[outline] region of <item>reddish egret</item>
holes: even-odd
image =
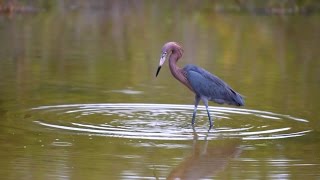
[[[158,74],[168,55],[169,57],[169,67],[172,74],[175,78],[191,90],[195,95],[195,102],[192,120],[192,125],[194,125],[197,108],[200,98],[205,105],[210,125],[209,130],[211,129],[213,125],[208,107],[208,101],[214,101],[215,103],[222,104],[227,103],[225,104],[240,106],[244,105],[244,101],[241,95],[235,91],[227,84],[219,78],[202,68],[191,64],[186,65],[184,68],[179,68],[176,63],[182,57],[183,51],[182,47],[178,43],[174,42],[168,42],[163,46],[161,54],[160,62],[156,74],[156,78]]]

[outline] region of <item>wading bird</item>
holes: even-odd
[[[162,48],[161,56],[158,68],[156,74],[156,78],[168,55],[169,63],[169,67],[172,74],[175,78],[191,90],[195,95],[195,101],[193,114],[192,121],[192,125],[194,125],[197,108],[200,100],[202,100],[206,108],[210,126],[209,131],[213,125],[208,107],[208,101],[214,101],[215,103],[222,104],[227,103],[225,104],[240,106],[244,105],[244,101],[241,95],[235,91],[227,84],[219,78],[202,68],[195,65],[189,64],[182,68],[178,67],[176,63],[182,57],[183,51],[182,47],[178,43],[174,42],[167,42]]]

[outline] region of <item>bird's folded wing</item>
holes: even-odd
[[[201,68],[197,67],[192,67],[194,68],[187,68],[186,73],[187,71],[187,78],[191,86],[197,95],[204,97],[208,98],[207,99],[215,102],[221,104],[225,103],[235,105],[243,105],[243,101],[241,95],[240,95],[233,90],[224,82],[221,79],[205,70]]]

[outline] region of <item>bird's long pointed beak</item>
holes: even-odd
[[[159,65],[156,73],[156,77],[157,77],[160,71],[162,66]]]
[[[162,53],[161,56],[158,68],[156,73],[156,77],[157,77],[160,71],[162,66],[164,63],[166,59],[166,54],[168,53]]]

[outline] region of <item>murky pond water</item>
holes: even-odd
[[[192,140],[194,137],[194,133],[202,133],[205,139],[220,138],[237,138],[247,140],[270,139],[287,138],[291,137],[302,136],[311,131],[307,120],[295,118],[288,115],[284,115],[254,110],[241,109],[221,107],[211,107],[210,111],[214,113],[216,118],[219,123],[212,130],[208,131],[209,128],[207,124],[196,129],[191,126],[190,117],[190,113],[193,109],[193,106],[187,105],[161,104],[81,104],[67,105],[45,106],[33,108],[31,121],[42,126],[62,131],[72,131],[76,133],[134,139],[167,140]],[[198,108],[203,111],[198,114],[202,120],[206,118],[206,113],[205,108]],[[45,119],[42,117],[51,117]],[[56,119],[60,119],[59,123]]]
[[[53,1],[40,4],[44,9],[36,11],[0,16],[0,135],[1,179],[281,179],[320,179],[320,126],[319,122],[320,112],[320,53],[319,49],[320,35],[320,15],[262,15],[243,13],[225,13],[210,8],[207,4],[177,4],[170,1],[107,1]],[[211,103],[209,108],[214,120],[214,128],[208,132],[208,120],[204,106],[199,106],[195,128],[191,126],[194,98],[192,93],[172,77],[166,63],[158,77],[154,77],[159,60],[161,46],[168,41],[177,41],[184,47],[184,54],[179,66],[189,63],[197,64],[216,74],[245,96],[246,105],[242,107],[223,106]]]

